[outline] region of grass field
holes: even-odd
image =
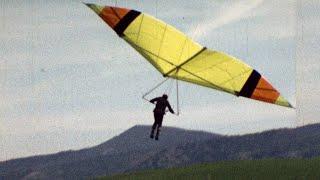
[[[289,179],[291,180],[296,179],[298,180],[303,179],[310,180],[315,179],[320,180],[320,158],[315,158],[313,159],[275,159],[253,160],[230,161],[215,163],[200,164],[181,168],[159,169],[153,170],[149,170],[128,174],[117,175],[109,177],[103,177],[100,179],[109,179],[118,180],[129,179],[146,180],[153,179],[151,180],[164,179],[179,179],[183,180],[188,179],[197,179],[201,180],[210,179],[240,179],[247,180],[252,179],[254,180],[269,179],[273,180],[278,179]]]

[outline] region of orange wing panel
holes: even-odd
[[[277,90],[273,88],[271,84],[268,82],[262,77],[261,77],[251,97],[252,98],[258,100],[266,101],[267,102],[274,103],[276,101],[280,94]]]
[[[114,28],[125,15],[130,11],[129,9],[106,6],[103,9],[99,15],[111,28]]]

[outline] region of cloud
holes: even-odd
[[[106,129],[120,129],[124,130],[129,128],[137,124],[149,124],[153,122],[152,110],[151,108],[143,110],[131,109],[119,109],[110,111],[110,108],[106,107],[98,107],[100,108],[84,109],[75,109],[71,111],[56,113],[52,113],[40,114],[36,112],[25,115],[15,117],[10,119],[10,121],[6,121],[2,124],[1,128],[3,133],[8,134],[13,134],[17,135],[19,134],[42,133],[46,133],[58,131],[62,129],[66,131],[71,131],[75,130],[84,131],[98,131]]]
[[[260,5],[265,1],[263,0],[245,0],[243,1],[239,1],[237,2],[222,8],[223,10],[219,11],[222,12],[213,18],[215,19],[211,19],[200,24],[194,29],[190,32],[187,34],[193,34],[195,38],[195,39],[200,38],[204,36],[211,31],[215,29],[230,23],[246,18],[250,16],[250,11],[254,9]]]
[[[201,107],[193,108],[195,107],[186,107],[182,109],[182,113],[177,121],[171,121],[170,124],[171,125],[182,127],[190,129],[196,129],[194,128],[226,134],[235,134],[250,133],[264,130],[274,128],[286,127],[290,127],[295,125],[295,110],[274,105],[255,101],[242,98],[237,98],[231,101],[216,103]],[[248,111],[248,109],[252,109],[254,106],[254,111]],[[255,126],[255,129],[250,128]]]
[[[84,146],[91,146],[101,142],[135,125],[140,124],[150,125],[153,123],[152,106],[146,103],[143,108],[139,109],[136,108],[111,110],[107,107],[77,110],[62,113],[46,114],[35,114],[26,115],[4,122],[7,124],[2,124],[2,134],[6,143],[5,149],[6,154],[0,159],[7,159],[13,157],[56,152],[72,148],[80,148]],[[190,106],[182,108],[182,113],[179,117],[169,114],[164,117],[164,126],[172,126],[189,129],[206,131],[227,134],[239,134],[255,132],[273,128],[290,127],[295,127],[294,114],[294,110],[258,102],[254,102],[241,98],[233,101],[216,103],[205,106],[195,108]],[[17,148],[27,143],[28,150]],[[81,144],[72,143],[72,139],[77,139],[77,142],[81,141]],[[255,107],[255,111],[247,111],[253,107],[253,103]],[[91,134],[92,137],[83,137]]]
[[[120,130],[109,134],[115,135],[120,131],[137,124],[152,124],[153,120],[152,111],[153,106],[142,102],[139,96],[142,91],[147,90],[153,85],[153,81],[161,78],[156,70],[136,52],[117,36],[92,12],[81,4],[54,4],[46,3],[44,7],[33,13],[26,10],[15,16],[11,15],[17,13],[13,8],[9,15],[14,20],[8,24],[4,34],[0,33],[0,37],[11,36],[3,41],[9,41],[12,46],[2,53],[3,57],[11,68],[8,74],[12,83],[5,87],[6,98],[0,109],[5,111],[4,118],[0,120],[0,131],[13,136],[23,136],[26,132],[40,138],[38,134],[53,133],[61,131],[68,133],[76,130],[83,131],[89,130],[93,132],[114,129]],[[183,99],[191,106],[186,105],[182,109],[182,114],[178,117],[170,115],[166,116],[164,124],[183,128],[203,130],[221,133],[236,134],[259,131],[266,129],[294,126],[295,112],[285,108],[242,99],[226,98],[222,95],[203,90],[203,93],[188,94],[188,98]],[[233,4],[223,2],[224,7],[220,8],[220,2],[217,6],[217,14],[202,16],[202,12],[210,2],[200,5],[196,10],[192,8],[195,3],[182,2],[192,9],[188,17],[184,14],[186,23],[193,23],[192,18],[203,18],[204,22],[198,25],[197,29],[190,30],[189,35],[199,30],[198,38],[204,37],[210,32],[222,27],[217,35],[223,37],[223,42],[228,37],[235,41],[229,32],[233,32],[233,24],[240,23],[244,20],[250,22],[252,36],[249,40],[252,47],[262,38],[292,36],[292,30],[286,22],[288,15],[296,12],[291,3],[275,1],[269,2],[261,0],[244,0],[242,1],[227,1]],[[175,8],[169,3],[163,6],[163,11],[158,11],[158,16],[172,19],[173,25],[187,29],[189,24],[178,23],[177,16],[167,17],[177,13]],[[7,147],[7,151],[14,153],[22,149],[14,146],[19,144],[19,140],[11,140],[12,148]],[[141,3],[140,9],[152,10],[153,3]],[[61,145],[57,143],[52,148],[67,149],[70,145]],[[31,82],[28,78],[32,71],[39,71],[34,74],[35,80]],[[29,38],[34,29],[38,32],[34,39]],[[32,142],[28,146],[38,149],[36,143]],[[265,51],[266,45],[260,50],[267,54],[274,51]],[[53,136],[51,141],[60,141],[59,137]],[[190,92],[199,92],[201,88],[195,86],[195,90]],[[32,59],[32,65],[30,61],[19,61],[23,59]],[[24,18],[19,19],[22,13],[29,21]],[[170,14],[165,9],[175,10]],[[96,135],[95,143],[101,137]],[[274,20],[280,20],[275,24],[271,25]],[[18,28],[24,23],[23,30]],[[41,24],[37,26],[37,17]],[[278,44],[283,48],[287,44]],[[231,45],[226,41],[226,48]],[[40,72],[42,67],[47,72]],[[203,101],[208,106],[201,106]],[[27,14],[37,16],[31,18]],[[290,17],[290,24],[294,17]],[[15,48],[19,47],[19,54]],[[262,54],[256,50],[255,54]],[[44,149],[40,153],[49,151]],[[28,43],[30,39],[35,42]],[[140,72],[139,76],[134,75]],[[255,62],[260,64],[264,62]],[[251,111],[254,106],[255,110]]]
[[[174,126],[189,129],[211,131],[226,134],[235,134],[250,133],[273,128],[288,127],[296,126],[295,115],[295,110],[264,103],[247,100],[242,98],[233,101],[217,103],[195,108],[190,106],[182,108],[180,117],[169,114],[164,117],[164,126]],[[16,134],[40,132],[49,132],[58,131],[63,128],[66,131],[71,131],[75,129],[83,131],[88,130],[93,131],[97,131],[105,129],[126,129],[138,124],[145,124],[150,125],[153,123],[152,108],[149,104],[144,104],[138,109],[134,108],[130,109],[121,109],[111,110],[107,107],[102,107],[91,109],[70,111],[58,114],[57,113],[49,114],[38,114],[34,113],[27,116],[26,115],[18,117],[5,124],[5,132],[12,134]],[[247,111],[255,105],[255,111]]]
[[[230,33],[225,33],[224,40],[228,42],[228,38],[233,37],[235,32],[239,37],[242,33],[246,33],[250,41],[255,40],[267,40],[274,39],[293,38],[296,33],[297,9],[295,1],[287,2],[257,0],[258,1],[246,0],[241,1],[235,1],[231,4],[225,3],[218,9],[216,14],[212,14],[207,20],[202,22],[188,32],[194,39],[205,39],[203,38],[215,34],[221,37],[221,34],[218,28],[224,28],[220,31],[228,32]]]

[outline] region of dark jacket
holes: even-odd
[[[161,114],[165,114],[165,110],[167,106],[169,110],[171,113],[175,113],[174,112],[169,103],[168,100],[162,97],[158,97],[156,98],[155,98],[149,101],[152,103],[155,103],[156,101],[156,106],[154,110],[153,111],[154,113]]]

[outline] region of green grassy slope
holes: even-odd
[[[275,159],[253,160],[231,161],[207,164],[202,164],[181,168],[161,169],[144,171],[135,173],[119,175],[108,177],[104,177],[100,179],[111,179],[115,180],[120,179],[128,179],[146,180],[150,179],[154,180],[159,179],[182,179],[180,180],[189,179],[202,179],[200,180],[209,179],[241,179],[245,180],[252,179],[300,179],[305,179],[309,180],[314,179],[320,179],[320,158],[316,158],[312,159]]]

